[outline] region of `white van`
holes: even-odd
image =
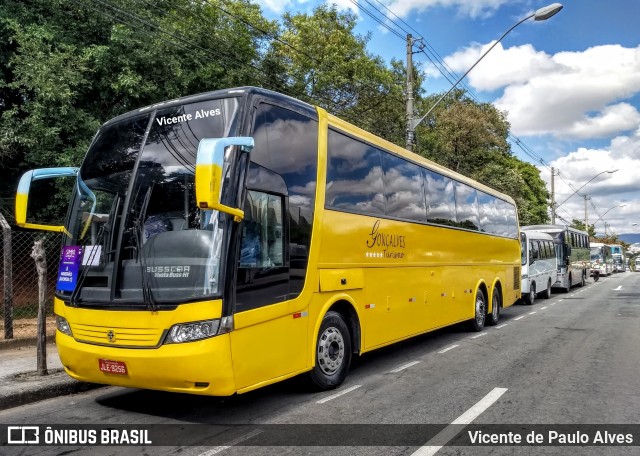
[[[551,297],[551,289],[553,284],[557,279],[557,260],[553,237],[548,234],[537,231],[529,230],[523,230],[520,232],[521,238],[521,256],[522,272],[521,289],[523,301],[529,305],[534,303],[536,295],[540,294],[543,298],[547,299]]]

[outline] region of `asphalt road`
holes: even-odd
[[[569,454],[640,454],[640,438],[636,430],[634,446],[557,446],[535,446],[499,445],[477,446],[443,445],[463,428],[455,424],[491,425],[471,428],[508,439],[508,432],[547,434],[553,430],[570,440],[582,428],[575,425],[592,425],[587,431],[616,431],[623,428],[610,425],[640,424],[640,273],[624,272],[566,293],[555,290],[551,300],[538,299],[533,306],[517,305],[505,310],[498,327],[488,327],[481,333],[472,333],[458,326],[431,333],[363,356],[354,365],[343,387],[327,393],[311,393],[299,378],[231,398],[213,398],[109,387],[69,397],[63,397],[0,412],[0,424],[115,425],[127,424],[154,429],[166,446],[112,447],[75,445],[1,448],[1,454],[42,455],[135,455],[139,454],[199,456],[226,455],[404,455],[423,454],[454,455]],[[255,442],[273,443],[274,434],[290,445],[254,446]]]

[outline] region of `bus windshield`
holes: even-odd
[[[197,210],[194,193],[195,160],[199,141],[204,138],[218,138],[236,135],[239,99],[227,98],[202,101],[159,109],[108,124],[98,132],[80,169],[67,223],[67,235],[63,248],[63,256],[77,257],[79,272],[72,284],[58,283],[58,296],[76,303],[116,303],[119,299],[134,304],[178,303],[219,294],[220,271],[226,216],[214,212]]]

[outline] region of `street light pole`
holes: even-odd
[[[603,171],[597,174],[590,179],[584,184],[570,195],[561,203],[555,206],[556,209],[566,202],[567,201],[576,194],[587,185],[599,176],[606,173],[612,174],[618,171],[618,169],[610,171]]]
[[[595,227],[596,223],[602,219],[607,213],[616,208],[623,207],[627,206],[625,205],[627,204],[620,204],[622,205],[617,205],[610,208],[601,216],[593,223],[595,229]],[[607,225],[605,221],[605,237],[606,235],[606,225]]]
[[[454,89],[480,61],[509,33],[520,24],[532,18],[536,21],[543,21],[548,19],[558,13],[564,6],[559,3],[554,3],[537,10],[533,13],[517,22],[510,28],[484,52],[476,62],[453,84],[451,88],[436,101],[422,117],[417,120],[412,119],[412,114],[407,116],[407,148],[411,151],[413,145],[409,146],[408,142],[410,137],[412,141],[415,136],[415,129],[432,111],[445,97],[451,93]],[[413,68],[407,68],[407,72],[411,72]]]

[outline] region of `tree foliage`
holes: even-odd
[[[417,130],[418,144],[417,152],[434,161],[511,196],[517,202],[520,225],[542,224],[548,221],[547,209],[549,196],[545,183],[540,177],[540,172],[536,167],[513,156],[508,140],[509,126],[505,112],[498,111],[491,103],[480,103],[469,98],[464,91],[457,90],[441,103],[437,105]],[[424,99],[422,104],[426,112],[441,96],[436,94]]]
[[[172,98],[226,87],[257,85],[292,95],[314,104],[396,144],[405,144],[405,65],[398,59],[386,64],[379,56],[366,52],[370,36],[355,34],[356,15],[338,11],[335,6],[322,5],[308,13],[286,13],[280,23],[265,19],[257,5],[247,0],[6,0],[0,4],[0,179],[5,183],[0,190],[0,199],[11,201],[19,177],[27,168],[79,165],[95,131],[105,121],[130,110]],[[513,157],[507,140],[509,129],[506,114],[495,109],[491,104],[475,102],[459,90],[437,107],[418,129],[417,152],[441,164],[511,195],[518,204],[521,224],[546,222],[547,192],[536,168]],[[420,72],[414,67],[416,112],[425,112],[439,95],[423,97]]]

